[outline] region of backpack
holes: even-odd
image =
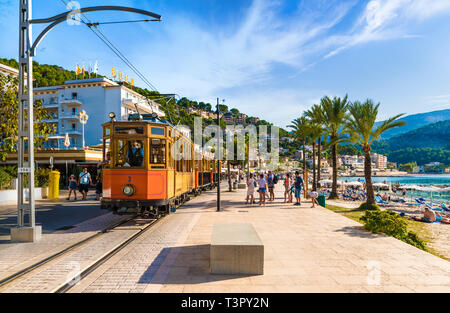
[[[277,184],[278,182],[278,176],[276,175],[274,175],[273,182],[273,184]]]

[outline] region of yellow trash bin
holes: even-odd
[[[51,171],[49,175],[49,199],[59,199],[59,190],[60,172],[58,171]]]

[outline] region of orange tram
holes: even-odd
[[[130,115],[129,121],[116,121],[112,118],[110,122],[103,124],[103,165],[102,174],[103,196],[100,208],[110,210],[117,214],[137,214],[150,217],[160,217],[170,213],[171,209],[204,191],[216,187],[218,183],[217,162],[214,158],[213,154],[204,152],[189,139],[187,135],[166,121],[157,119],[156,115],[136,115]],[[180,157],[170,152],[181,143],[181,149],[190,149],[190,151],[184,151],[183,156],[188,152],[189,157]]]

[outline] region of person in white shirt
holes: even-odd
[[[255,203],[254,198],[254,191],[256,183],[256,182],[253,177],[253,173],[250,173],[250,175],[247,181],[247,192],[246,203],[247,205],[250,198],[250,204],[254,204]]]
[[[316,207],[315,206],[315,204],[319,205],[318,200],[317,202],[318,193],[315,191],[310,191],[309,194],[310,198],[311,196],[312,202],[312,208]]]
[[[267,182],[262,173],[260,176],[260,177],[257,182],[259,195],[260,196],[259,201],[259,205],[264,205],[265,207],[265,197],[267,189]]]

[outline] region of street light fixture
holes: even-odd
[[[119,6],[99,6],[83,8],[66,12],[49,18],[39,19],[32,19],[32,0],[19,0],[19,60],[18,121],[18,199],[17,206],[18,212],[17,227],[11,229],[11,241],[32,242],[41,239],[42,227],[35,224],[34,169],[35,171],[34,156],[34,130],[33,126],[34,116],[33,107],[34,103],[33,94],[33,56],[35,56],[37,47],[50,30],[59,24],[69,19],[74,15],[87,12],[102,11],[126,11],[150,16],[160,21],[162,16],[144,10]],[[32,24],[50,24],[33,41],[32,28]],[[29,200],[27,204],[24,198],[25,174],[28,174],[29,196]],[[28,163],[25,162],[25,141],[28,141]],[[29,216],[28,223],[25,225],[25,213],[27,212]],[[27,110],[28,119],[27,121],[25,112]],[[25,89],[25,78],[27,87]],[[25,77],[25,73],[29,74]]]
[[[84,125],[86,124],[89,117],[83,109],[78,115],[79,121],[82,125],[82,147],[84,150],[85,146],[85,140],[84,129]]]

